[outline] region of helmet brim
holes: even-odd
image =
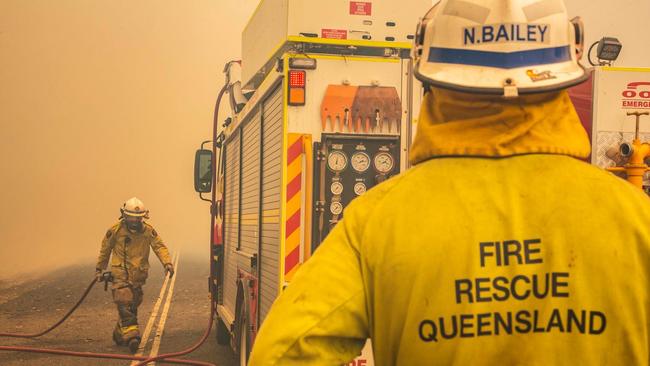
[[[473,66],[436,63],[425,63],[421,66],[419,61],[414,68],[414,74],[417,79],[426,84],[445,89],[468,93],[480,94],[501,95],[505,94],[504,86],[499,87],[498,85],[504,85],[505,79],[511,79],[519,94],[523,95],[530,94],[544,93],[562,90],[580,84],[589,78],[589,71],[581,63],[565,62],[560,64],[540,65],[533,70],[529,67],[525,67],[507,70],[496,68],[480,66]],[[554,77],[536,81],[528,74],[532,71],[538,73],[537,69],[548,73]]]
[[[123,214],[126,216],[137,217],[146,217],[148,213],[146,212],[132,212],[127,210],[123,210]]]

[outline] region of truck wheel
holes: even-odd
[[[248,344],[248,337],[247,332],[243,331],[239,334],[241,334],[240,339],[240,366],[247,366],[248,356],[247,352]]]
[[[224,322],[222,318],[217,318],[217,322],[216,333],[217,343],[220,345],[228,345],[230,342],[230,333],[227,327]]]
[[[248,320],[246,316],[246,313],[242,306],[239,336],[239,352],[240,366],[247,366],[249,354],[250,350],[248,328]]]

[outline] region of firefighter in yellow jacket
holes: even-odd
[[[119,318],[113,334],[114,341],[119,345],[127,345],[133,353],[139,348],[140,338],[137,316],[137,310],[142,301],[143,295],[142,287],[145,283],[148,276],[149,264],[148,260],[150,247],[163,265],[166,272],[171,277],[174,273],[173,265],[167,248],[154,228],[143,220],[148,217],[148,212],[141,201],[134,197],[125,202],[121,210],[121,219],[107,231],[103,240],[96,267],[98,279],[107,267],[110,259],[110,270],[114,278],[112,289],[113,299],[117,306]]]
[[[585,79],[585,72],[578,62],[582,47],[582,29],[578,20],[570,22],[562,1],[510,0],[441,1],[424,19],[414,51],[416,74],[427,87],[410,159],[415,167],[367,192],[347,206],[344,217],[296,275],[263,322],[251,353],[250,365],[340,365],[352,361],[369,337],[372,341],[375,365],[647,365],[650,358],[650,201],[641,190],[603,170],[582,161],[590,152],[589,140],[564,89]]]

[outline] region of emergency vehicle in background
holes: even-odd
[[[410,55],[418,18],[431,7],[431,0],[416,0],[363,2],[344,0],[309,2],[297,0],[262,0],[243,32],[242,42],[241,81],[232,81],[237,62],[227,65],[228,92],[233,112],[214,141],[214,150],[198,150],[195,166],[195,190],[206,193],[214,190],[211,210],[214,224],[212,228],[210,292],[218,315],[217,336],[219,343],[231,345],[245,365],[257,332],[274,301],[343,215],[344,207],[353,199],[379,183],[408,168],[408,153],[423,89],[413,76]],[[372,365],[371,351],[368,345],[352,365]]]
[[[588,81],[569,90],[573,102],[591,141],[592,151],[590,162],[597,166],[614,172],[620,176],[634,182],[629,173],[638,175],[636,185],[650,193],[650,181],[647,174],[643,170],[647,168],[644,163],[650,156],[650,146],[645,142],[650,141],[650,104],[650,68],[627,67],[595,66]]]

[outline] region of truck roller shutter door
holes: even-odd
[[[283,103],[282,82],[276,88],[263,103],[262,114],[263,125],[262,172],[262,216],[260,286],[260,321],[262,322],[275,299],[279,294],[280,248],[280,213],[281,189],[283,121],[284,110]]]

